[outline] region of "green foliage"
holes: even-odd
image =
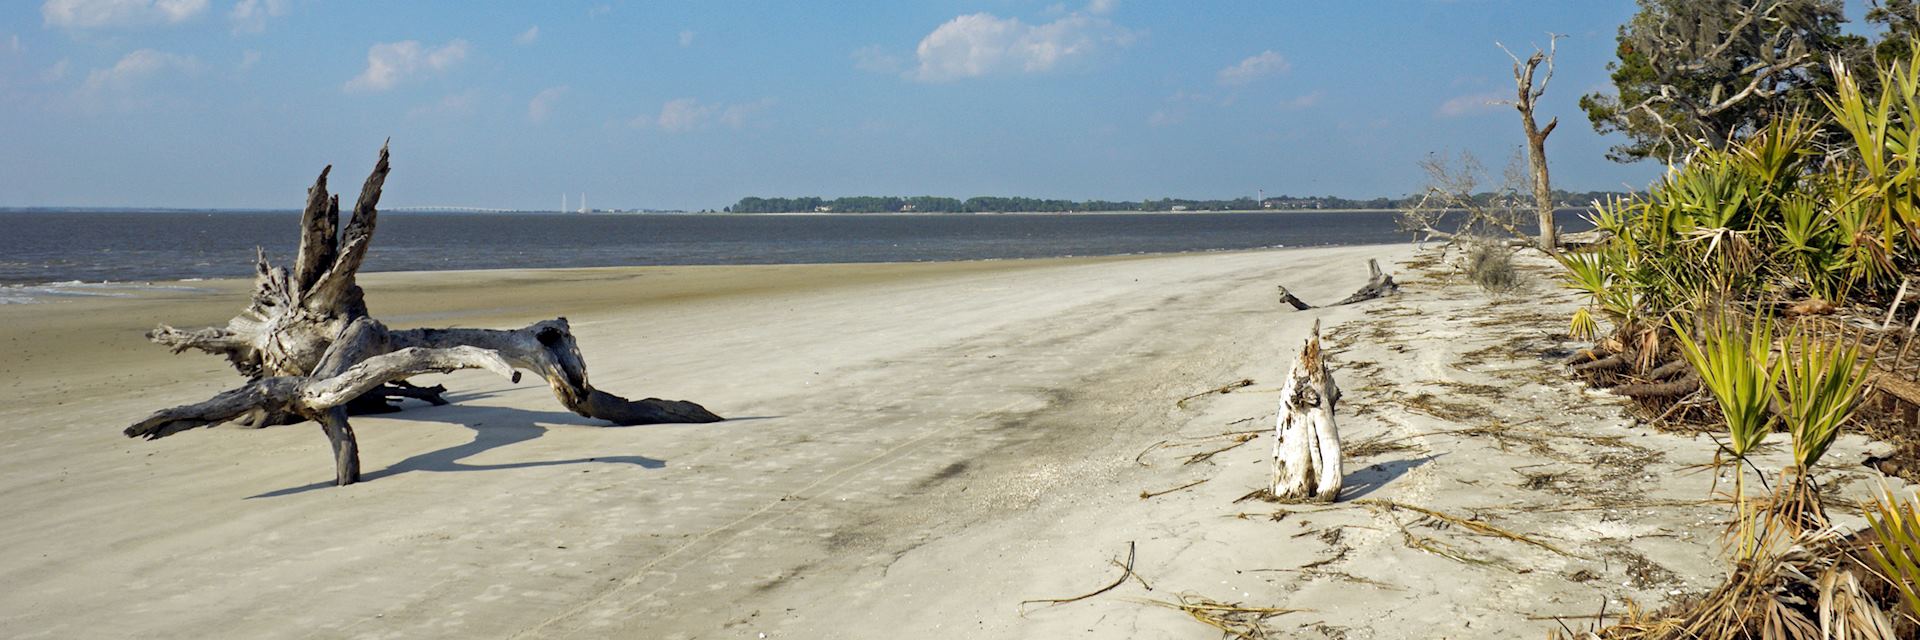
[[[1912,614],[1920,617],[1920,501],[1913,498],[1901,500],[1883,486],[1881,494],[1865,514],[1875,534],[1874,543],[1868,546],[1868,554],[1900,595]]]
[[[1865,15],[1866,21],[1882,24],[1885,29],[1880,41],[1873,46],[1873,59],[1878,65],[1885,65],[1895,61],[1908,59],[1914,52],[1913,39],[1920,36],[1920,12],[1916,12],[1915,0],[1869,0],[1869,9]]]
[[[1865,393],[1867,372],[1861,365],[1857,347],[1826,343],[1795,330],[1783,359],[1784,399],[1785,410],[1782,416],[1792,437],[1794,460],[1803,473],[1808,473],[1824,454]]]
[[[1814,107],[1816,93],[1831,86],[1823,65],[1830,58],[1858,59],[1867,55],[1867,40],[1841,32],[1845,18],[1840,0],[1639,0],[1639,11],[1617,33],[1617,60],[1609,65],[1614,92],[1587,94],[1579,102],[1597,132],[1626,134],[1629,141],[1610,150],[1609,158],[1625,163],[1648,158],[1676,159],[1701,142],[1714,149],[1761,129],[1778,114]]]
[[[1738,458],[1744,458],[1767,437],[1771,420],[1769,406],[1777,392],[1777,384],[1783,367],[1778,363],[1770,363],[1774,336],[1770,321],[1763,317],[1749,327],[1740,327],[1737,323],[1723,315],[1711,321],[1699,343],[1675,320],[1674,329],[1679,338],[1682,354],[1700,377],[1703,385],[1715,397],[1729,431],[1728,451]]]
[[[1591,302],[1615,322],[1616,335],[1660,330],[1661,319],[1689,305],[1809,296],[1837,302],[1861,295],[1873,300],[1899,283],[1900,275],[1920,261],[1920,67],[1915,58],[1877,70],[1872,82],[1861,82],[1845,63],[1833,64],[1832,93],[1820,97],[1821,110],[1813,114],[1793,113],[1759,125],[1752,133],[1721,148],[1697,147],[1686,164],[1671,169],[1646,196],[1612,200],[1598,207],[1591,221],[1611,239],[1587,254],[1562,256],[1567,284],[1590,295]]]

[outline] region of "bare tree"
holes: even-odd
[[[1543,52],[1536,47],[1532,55],[1523,61],[1500,43],[1495,42],[1513,61],[1513,73],[1516,86],[1516,98],[1511,104],[1519,112],[1527,142],[1528,161],[1538,222],[1538,243],[1541,250],[1551,253],[1556,252],[1557,242],[1548,166],[1544,146],[1547,138],[1557,126],[1557,117],[1550,119],[1543,128],[1537,124],[1535,113],[1539,98],[1544,94],[1553,76],[1557,40],[1564,36],[1549,33],[1549,47]],[[1536,80],[1536,72],[1544,62],[1546,72]]]
[[[1517,153],[1509,162],[1501,183],[1490,189],[1481,190],[1487,177],[1484,167],[1472,153],[1463,152],[1453,161],[1440,154],[1430,154],[1418,163],[1429,178],[1419,199],[1400,213],[1401,228],[1417,234],[1421,241],[1441,240],[1450,244],[1472,238],[1491,238],[1506,236],[1504,243],[1513,246],[1534,246],[1534,241],[1518,227],[1526,215],[1525,205],[1517,189],[1526,179]]]

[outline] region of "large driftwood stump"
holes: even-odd
[[[1368,259],[1370,276],[1368,282],[1353,294],[1328,306],[1346,305],[1394,294],[1399,291],[1399,287],[1392,277],[1381,270],[1375,259]],[[1297,310],[1308,310],[1316,307],[1294,296],[1284,285],[1278,286],[1281,301],[1293,306]]]
[[[1342,456],[1335,418],[1335,409],[1341,393],[1326,366],[1320,344],[1319,325],[1316,321],[1299,357],[1293,364],[1283,387],[1276,425],[1272,495],[1283,500],[1331,502],[1337,499],[1343,481]]]
[[[326,192],[327,166],[310,189],[302,218],[300,247],[292,270],[270,266],[262,250],[256,257],[256,282],[250,304],[226,326],[185,331],[162,325],[147,336],[177,353],[191,348],[226,357],[249,382],[203,402],[162,410],[125,429],[126,436],[152,439],[235,420],[256,427],[316,420],[333,445],[337,484],[346,485],[359,480],[357,443],[348,419],[349,409],[365,412],[394,411],[387,399],[409,397],[444,405],[444,387],[417,387],[405,381],[409,376],[471,368],[489,369],[518,382],[521,369],[543,376],[561,404],[580,415],[626,425],[672,422],[714,422],[722,419],[696,403],[649,398],[635,402],[594,388],[565,317],[544,321],[516,330],[454,329],[392,330],[370,316],[355,278],[372,239],[382,187],[389,170],[388,151],[384,144],[344,230],[339,230],[339,198]]]

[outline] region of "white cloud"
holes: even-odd
[[[245,50],[242,55],[238,68],[243,71],[248,70],[255,66],[262,58],[262,54],[256,50]]]
[[[920,81],[935,82],[1003,73],[1041,73],[1093,55],[1108,46],[1123,47],[1133,43],[1134,33],[1105,19],[1082,14],[1073,14],[1041,25],[1028,25],[1015,18],[1000,18],[985,12],[957,17],[943,24],[921,40],[916,50],[918,66],[906,75]]]
[[[367,67],[361,74],[345,83],[344,89],[348,91],[379,91],[389,89],[409,77],[443,71],[459,63],[467,57],[470,48],[466,40],[456,39],[438,48],[428,48],[413,40],[376,44],[370,47],[367,57]]]
[[[1086,12],[1095,15],[1103,15],[1111,12],[1117,4],[1117,0],[1091,0],[1086,7]]]
[[[1310,93],[1299,96],[1282,102],[1281,107],[1288,110],[1295,110],[1306,109],[1318,105],[1325,96],[1324,90],[1317,90]]]
[[[550,116],[554,107],[563,96],[570,90],[566,84],[545,89],[536,94],[529,102],[528,109],[528,117],[531,122],[537,123],[544,123]]]
[[[265,30],[268,18],[283,16],[288,10],[288,0],[238,0],[228,15],[234,33],[259,33]]]
[[[680,47],[688,47],[692,45],[695,39],[696,33],[690,30],[681,30],[678,35],[678,42]]]
[[[42,5],[41,14],[47,26],[79,29],[111,27],[133,27],[160,24],[178,24],[194,17],[208,9],[208,0],[48,0]]]
[[[540,29],[538,25],[533,25],[526,30],[515,37],[514,42],[519,45],[530,45],[535,43],[539,39],[540,33]]]
[[[888,52],[879,45],[871,45],[852,51],[852,56],[855,68],[864,71],[889,74],[899,72],[903,64],[900,58]]]
[[[1224,68],[1217,72],[1217,81],[1223,85],[1245,85],[1261,78],[1287,72],[1292,66],[1282,55],[1268,49],[1259,54],[1247,58],[1234,65]]]
[[[1506,96],[1496,93],[1483,93],[1454,97],[1442,103],[1437,110],[1437,115],[1444,117],[1460,117],[1478,114],[1494,110],[1505,105],[1500,101]]]
[[[664,131],[676,133],[700,130],[716,125],[739,129],[745,126],[749,117],[773,104],[772,100],[766,99],[748,103],[730,104],[703,104],[692,98],[682,98],[666,102],[657,116],[642,115],[629,123],[636,127],[656,126]]]
[[[130,88],[147,79],[169,72],[190,73],[199,70],[199,63],[195,57],[147,49],[140,49],[125,55],[114,66],[90,71],[84,86],[90,90]]]

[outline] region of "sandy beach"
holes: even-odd
[[[203,399],[239,380],[218,358],[169,354],[140,335],[161,320],[183,327],[222,322],[244,303],[245,281],[197,283],[213,290],[0,306],[0,549],[0,636],[15,638],[1066,638],[1213,638],[1218,632],[1155,602],[1190,597],[1301,610],[1270,619],[1271,628],[1304,638],[1540,638],[1555,620],[1706,591],[1721,575],[1714,536],[1727,508],[1709,503],[1711,441],[1636,427],[1617,401],[1570,380],[1559,363],[1574,343],[1561,334],[1574,303],[1533,264],[1523,293],[1495,302],[1405,245],[1106,258],[911,264],[637,268],[368,274],[362,277],[374,315],[396,326],[512,327],[562,314],[570,319],[598,386],[624,395],[693,399],[732,419],[718,424],[609,427],[565,412],[537,380],[515,385],[480,371],[438,376],[454,405],[357,418],[366,482],[334,488],[326,441],[312,423],[256,430],[222,427],[144,443],[119,432],[154,409]],[[1342,502],[1320,507],[1235,500],[1267,483],[1277,385],[1314,320],[1326,328],[1335,375],[1346,392],[1339,423],[1350,453]],[[1366,259],[1379,258],[1404,284],[1402,296],[1298,313],[1276,300],[1277,283],[1312,302],[1339,299],[1364,281]],[[1864,495],[1880,478],[1857,464],[1871,446],[1853,435],[1836,444],[1824,482]],[[1113,582],[1131,543],[1139,580],[1077,603],[1020,605],[1025,600],[1079,596]],[[1447,525],[1409,506],[1488,521],[1532,543]],[[1254,384],[1228,393],[1185,398],[1244,378]]]

